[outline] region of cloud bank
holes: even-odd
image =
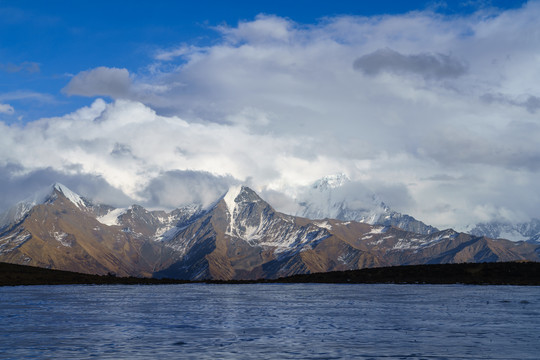
[[[98,98],[89,106],[57,118],[40,119],[22,126],[0,123],[0,163],[9,185],[45,173],[61,174],[76,185],[76,178],[96,179],[92,184],[107,183],[110,199],[118,203],[128,200],[166,207],[197,201],[207,204],[231,183],[247,183],[290,209],[290,199],[315,180],[328,174],[343,173],[380,195],[388,205],[432,225],[457,228],[492,219],[522,220],[539,215],[540,123],[537,113],[540,95],[539,30],[540,2],[530,2],[521,9],[447,17],[430,12],[416,12],[402,15],[369,17],[342,16],[323,19],[319,24],[305,25],[275,16],[262,15],[253,20],[216,28],[221,40],[206,48],[189,43],[158,51],[144,70],[101,67],[80,72],[63,89],[67,95],[111,97],[109,102]]]

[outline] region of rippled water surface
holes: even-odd
[[[188,284],[183,285],[135,286],[33,286],[0,288],[0,359],[38,358],[43,359],[380,359],[540,359],[540,287],[486,286],[372,285],[278,284],[222,285]]]

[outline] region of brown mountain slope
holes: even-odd
[[[152,211],[136,206],[118,212],[118,217],[106,225],[96,217],[111,214],[112,207],[98,207],[79,197],[63,186],[55,186],[50,196],[10,226],[0,229],[0,261],[96,274],[114,273],[121,275],[165,277],[190,280],[213,279],[271,279],[293,275],[399,265],[528,260],[539,261],[540,246],[531,244],[490,239],[446,230],[426,235],[411,233],[391,226],[373,226],[368,224],[327,219],[317,221],[287,215],[277,212],[248,187],[233,188],[206,213],[199,208],[179,209],[172,212]]]
[[[427,235],[414,234],[394,227],[373,226],[363,223],[328,220],[311,221],[278,213],[251,190],[244,187],[227,195],[210,211],[195,223],[178,232],[176,237],[165,244],[177,250],[178,259],[172,266],[156,273],[155,276],[188,279],[242,279],[275,278],[304,273],[312,273],[409,264],[451,263],[522,260],[538,260],[537,246],[530,244],[488,239],[448,230]]]
[[[0,257],[2,261],[65,270],[98,274],[105,274],[112,272],[121,275],[151,276],[153,269],[153,264],[149,261],[158,257],[160,249],[150,243],[132,237],[115,227],[111,227],[101,224],[88,212],[78,207],[58,190],[54,190],[53,197],[50,202],[35,206],[26,216],[23,221],[11,228],[1,236],[0,240],[7,244],[11,239],[12,247],[5,246]]]

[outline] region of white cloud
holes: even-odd
[[[247,127],[230,124],[207,124],[189,123],[177,117],[158,116],[154,111],[140,103],[123,100],[108,104],[98,98],[92,106],[62,117],[39,120],[28,124],[24,127],[3,125],[1,130],[0,165],[16,164],[22,168],[24,173],[47,167],[59,172],[70,173],[85,173],[99,176],[132,198],[142,200],[148,191],[147,186],[165,173],[176,170],[189,170],[209,172],[218,176],[232,176],[238,179],[252,178],[260,185],[279,178],[279,164],[287,163],[297,158],[295,147],[302,146],[302,138],[275,137],[252,134]]]
[[[169,61],[174,59],[180,57],[192,54],[198,52],[203,51],[203,49],[199,47],[193,46],[189,46],[184,44],[180,46],[172,49],[164,50],[159,50],[154,56],[155,60]]]
[[[10,115],[14,113],[15,111],[13,107],[11,105],[7,104],[1,104],[0,102],[0,114],[8,114]]]
[[[0,124],[0,165],[18,164],[17,177],[45,168],[72,176],[87,174],[96,176],[137,201],[170,206],[193,199],[209,202],[202,194],[214,185],[219,189],[234,181],[247,181],[286,208],[293,208],[288,196],[321,176],[344,172],[352,179],[385,196],[383,200],[396,209],[438,227],[461,227],[477,221],[503,217],[515,219],[538,216],[540,209],[537,185],[540,180],[540,161],[538,109],[540,67],[537,37],[540,2],[529,2],[523,9],[447,17],[427,11],[394,16],[329,18],[308,27],[276,16],[261,16],[233,27],[218,27],[222,40],[203,48],[185,44],[156,53],[155,60],[144,72],[130,74],[127,69],[98,68],[78,73],[63,90],[69,95],[106,95],[118,100],[108,103],[98,99],[93,105],[62,117],[40,120],[21,127]],[[357,59],[378,60],[366,63]]]
[[[281,43],[290,41],[294,32],[293,29],[294,25],[292,22],[277,16],[262,15],[258,15],[254,21],[245,22],[245,21],[239,23],[238,26],[233,28],[224,26],[217,27],[217,29],[223,33],[228,41],[235,44],[242,43],[256,44]]]

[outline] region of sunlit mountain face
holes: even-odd
[[[327,218],[314,220],[278,212],[249,188],[244,186],[234,186],[213,204],[204,209],[199,205],[187,206],[170,211],[154,210],[150,211],[138,205],[118,209],[110,206],[97,204],[80,196],[63,185],[55,184],[38,196],[14,206],[3,218],[12,220],[2,226],[0,236],[0,261],[88,273],[165,277],[194,280],[201,279],[246,279],[275,278],[289,275],[392,265],[527,260],[538,260],[538,245],[523,242],[517,243],[461,233],[452,230],[436,231],[426,234],[410,232],[391,225],[373,225],[368,223]]]

